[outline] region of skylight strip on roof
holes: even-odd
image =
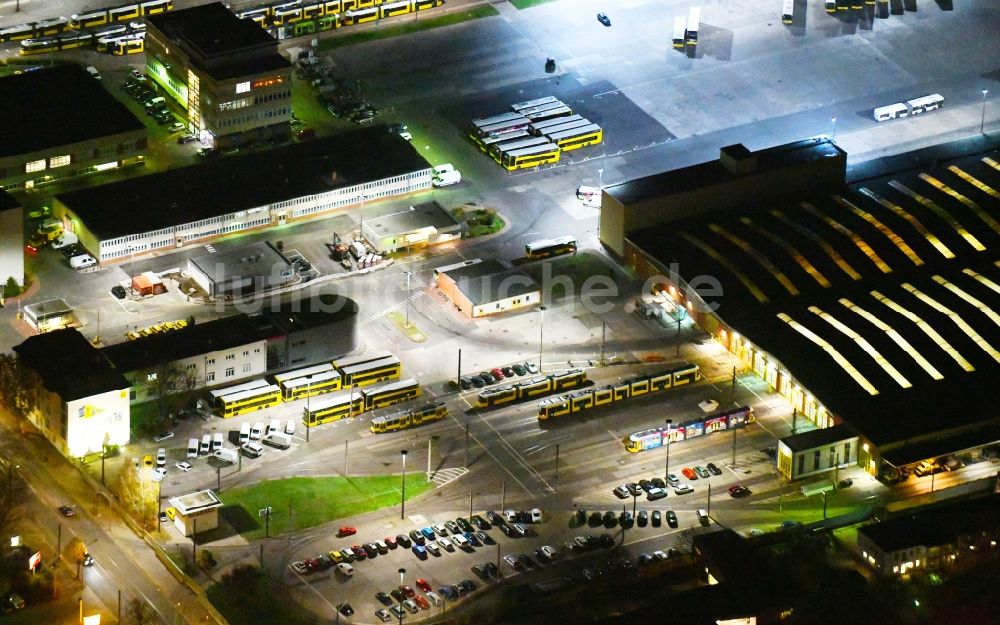
[[[769,299],[756,285],[747,275],[742,272],[726,258],[711,247],[693,235],[686,233],[681,233],[680,236],[709,256],[724,267],[740,280],[743,285],[755,298],[760,303],[766,303]]]
[[[722,236],[741,249],[748,255],[755,260],[766,270],[772,273],[779,282],[791,295],[795,296],[799,295],[799,291],[783,272],[764,255],[759,252],[748,242],[744,240],[720,226],[716,224],[710,224],[709,227],[712,231]]]
[[[936,214],[950,226],[977,251],[985,251],[986,248],[960,223],[946,210],[928,198],[919,194],[897,181],[892,180],[887,183],[897,190],[909,196],[916,201]]]
[[[873,215],[857,206],[848,200],[838,195],[833,195],[833,199],[869,223],[888,239],[893,246],[899,249],[917,266],[921,266],[924,262],[914,250],[898,235],[890,228]]]
[[[1000,199],[1000,192],[994,189],[963,170],[956,166],[952,165],[947,168],[951,172],[966,182],[987,194],[995,198]]]
[[[913,323],[931,339],[935,344],[939,346],[949,355],[967,372],[971,372],[976,369],[928,323],[918,316],[877,291],[872,291],[871,294],[874,298],[892,310],[903,316]]]
[[[982,284],[996,293],[1000,294],[1000,286],[988,278],[968,268],[963,270],[963,273],[972,277]],[[994,265],[1000,266],[1000,261],[996,261]]]
[[[839,303],[869,322],[884,333],[906,353],[935,380],[941,380],[944,376],[899,333],[873,314],[845,298],[840,298]]]
[[[818,245],[848,276],[855,280],[861,280],[862,276],[844,259],[836,249],[821,237],[807,228],[793,222],[779,210],[772,210],[771,214],[799,233],[808,238]]]
[[[794,320],[790,316],[785,313],[778,313],[777,317],[783,321],[796,331],[823,349],[854,381],[871,395],[878,395],[879,391],[841,354],[830,344],[807,328]]]
[[[979,299],[968,293],[953,283],[938,275],[934,275],[933,280],[946,288],[964,301],[979,309],[985,315],[1000,328],[1000,315],[989,306],[980,301]]]
[[[946,258],[950,259],[954,258],[954,254],[932,233],[928,230],[910,213],[898,205],[878,195],[865,187],[860,187],[859,192],[869,197],[887,208],[898,216],[905,220],[934,247]]]
[[[751,228],[756,232],[784,250],[808,273],[824,288],[830,288],[831,284],[819,270],[803,255],[793,246],[783,239],[772,232],[753,223],[751,219],[744,217],[740,221]]]
[[[951,321],[957,326],[982,349],[999,363],[1000,361],[1000,351],[998,351],[976,332],[961,316],[928,295],[922,292],[908,283],[905,283],[901,286],[919,299],[939,312],[948,316]]]
[[[818,218],[824,221],[827,225],[848,238],[884,273],[891,273],[892,269],[879,256],[861,237],[842,224],[821,212],[817,207],[807,202],[800,203],[805,209]]]
[[[971,210],[996,233],[1000,233],[1000,224],[994,219],[975,202],[941,181],[925,173],[920,173],[919,177],[927,183],[952,197],[965,205]]]
[[[872,345],[861,335],[828,313],[816,306],[811,306],[807,309],[828,323],[843,334],[849,337],[903,388],[911,388],[912,384]]]

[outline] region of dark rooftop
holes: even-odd
[[[100,81],[95,80],[79,65],[65,64],[0,78],[0,123],[2,127],[0,145],[0,156],[14,156],[132,131],[145,130],[145,126],[126,107],[107,92]]]
[[[894,517],[882,522],[861,527],[859,531],[885,552],[892,552],[916,546],[938,546],[950,543],[958,537],[1000,528],[1000,501],[997,496],[991,496],[969,500],[964,500],[951,504]]]
[[[996,219],[1000,203],[978,184],[1000,188],[1000,174],[982,159],[1000,155],[991,152],[863,182],[828,196],[769,203],[765,209],[723,211],[633,232],[626,237],[664,265],[678,263],[682,277],[711,276],[720,282],[724,295],[709,302],[717,305],[716,314],[736,331],[769,353],[829,409],[879,446],[940,432],[942,436],[983,426],[999,418],[992,391],[1000,373],[1000,330],[995,311],[1000,311],[1000,224]]]
[[[428,169],[429,165],[411,144],[382,125],[337,136],[322,138],[254,153],[224,157],[208,162],[59,195],[58,199],[76,213],[99,238],[108,239],[170,227],[380,179]]]
[[[130,383],[104,359],[99,351],[88,342],[86,338],[75,329],[69,328],[46,333],[28,338],[13,349],[40,377],[45,388],[57,394],[66,402],[111,391],[129,389]]]
[[[625,205],[632,204],[687,192],[711,184],[721,184],[741,177],[727,169],[718,159],[604,187],[604,191]],[[844,156],[844,152],[827,138],[814,138],[761,150],[751,153],[741,146],[727,146],[728,155],[735,157],[745,157],[751,154],[756,158],[755,171],[750,175],[759,175],[791,164]]]
[[[181,329],[148,336],[103,348],[100,352],[121,372],[130,372],[153,368],[162,364],[214,351],[223,350],[269,338],[271,328],[267,322],[241,314],[187,326]]]
[[[0,211],[4,211],[12,209],[19,208],[20,204],[12,196],[2,189],[0,189]]]
[[[540,288],[534,280],[520,270],[508,268],[495,259],[488,259],[478,263],[466,265],[442,272],[456,282],[460,290],[476,305],[482,305],[503,299],[536,291]]]
[[[446,231],[453,229],[459,226],[453,215],[434,200],[410,206],[377,217],[365,219],[364,226],[380,237],[404,233],[428,227]]]
[[[277,40],[253,21],[240,19],[220,2],[208,4],[153,15],[146,18],[150,24],[186,50],[192,63],[204,70],[216,79],[223,80],[290,67],[290,62],[277,53]]]
[[[833,427],[816,429],[800,433],[795,435],[782,438],[781,442],[788,446],[793,452],[804,451],[842,440],[857,435],[847,424],[840,424]]]
[[[312,297],[283,303],[279,309],[262,313],[278,328],[285,333],[333,324],[358,314],[358,306],[355,301],[349,298],[332,294],[320,294]]]
[[[163,364],[213,351],[224,350],[260,340],[268,339],[298,330],[332,324],[357,314],[357,304],[351,299],[331,294],[321,294],[313,297],[283,303],[278,310],[267,310],[249,315],[239,314],[207,322],[190,325],[182,329],[148,336],[103,348],[100,353],[121,372],[139,371]]]
[[[290,261],[267,241],[262,241],[242,246],[210,252],[191,257],[188,262],[202,272],[220,288],[221,285],[257,283],[260,290],[280,285],[291,280],[289,272]]]

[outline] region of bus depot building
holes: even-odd
[[[357,304],[353,300],[331,294],[323,294],[286,303],[274,309],[268,307],[258,313],[234,315],[105,347],[100,352],[131,384],[131,401],[140,402],[150,399],[152,394],[161,391],[168,393],[228,385],[288,368],[326,362],[356,349]]]
[[[208,162],[58,195],[53,200],[53,215],[73,224],[81,243],[102,265],[130,260],[134,256],[151,253],[167,253],[193,244],[200,245],[225,236],[321,217],[368,200],[404,195],[431,188],[431,168],[409,142],[379,126],[332,137],[322,138],[249,154],[228,156]]]
[[[0,190],[27,190],[59,180],[144,164],[147,145],[147,131],[144,124],[79,65],[63,64],[0,78],[0,129]],[[69,224],[64,224],[67,230],[74,230]]]
[[[522,271],[507,267],[495,259],[474,259],[457,264],[434,269],[436,286],[457,308],[470,318],[478,318],[533,306],[541,302],[541,289],[535,281]]]
[[[240,19],[220,2],[207,4],[148,16],[145,42],[146,72],[185,113],[192,132],[196,133],[203,144],[219,149],[289,137],[292,114],[292,72],[290,62],[278,53],[278,41],[252,21]]]
[[[843,153],[826,139],[817,139],[748,154],[735,169],[724,164],[698,165],[605,189],[601,236],[611,250],[621,249],[626,263],[654,289],[685,308],[698,324],[791,403],[797,417],[824,429],[844,423],[851,427],[786,442],[778,448],[778,471],[789,480],[832,470],[849,462],[889,482],[914,474],[921,463],[947,462],[1000,440],[1000,418],[990,395],[1000,372],[1000,266],[995,261],[1000,245],[1000,225],[984,207],[996,213],[997,201],[986,190],[1000,186],[1000,177],[988,162],[995,154],[962,157],[930,168],[885,175],[848,186],[834,171],[843,171]],[[687,205],[672,210],[677,195],[707,198],[704,208]],[[620,215],[609,233],[602,229],[609,204]],[[622,224],[645,222],[617,240]],[[651,225],[645,212],[657,212],[660,223]],[[657,205],[657,189],[664,195],[663,206]]]
[[[5,191],[0,188],[0,285],[5,285],[9,279],[13,278],[18,285],[24,285],[24,280],[24,222],[23,211],[18,201]]]
[[[240,298],[259,292],[279,288],[292,282],[295,276],[291,262],[278,250],[268,242],[260,242],[249,245],[233,248],[213,253],[207,253],[188,259],[187,270],[189,275],[210,298]]]
[[[365,218],[362,227],[362,237],[380,254],[387,254],[402,250],[412,250],[460,239],[462,234],[462,227],[451,213],[445,209],[434,200],[410,206],[402,210],[396,210],[374,218]]]
[[[34,374],[34,383],[28,388],[29,400],[33,407],[28,418],[48,440],[64,455],[78,457],[101,452],[105,445],[126,445],[130,438],[129,383],[76,328],[57,330],[29,338],[13,348],[18,357]]]

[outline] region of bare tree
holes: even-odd
[[[34,390],[38,387],[38,377],[22,361],[13,354],[5,353],[0,355],[0,401],[7,410],[20,421],[27,418],[33,405]]]
[[[147,484],[142,478],[141,469],[133,465],[125,467],[120,473],[118,485],[118,495],[121,503],[131,516],[144,525],[148,525],[151,520],[155,521],[155,492],[148,492]]]
[[[2,462],[0,466],[0,535],[4,534],[10,526],[20,519],[21,511],[20,479],[16,473],[16,469],[7,462]]]
[[[126,614],[128,621],[131,625],[149,625],[153,623],[155,615],[151,607],[147,602],[140,598],[136,597],[129,601]]]

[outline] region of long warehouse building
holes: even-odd
[[[333,137],[329,137],[244,155],[226,157],[197,165],[62,194],[54,198],[53,216],[61,219],[66,229],[77,234],[81,243],[102,265],[153,252],[166,253],[193,244],[200,245],[225,235],[262,229],[317,217],[368,200],[402,195],[431,188],[432,169],[411,144],[380,126]]]

